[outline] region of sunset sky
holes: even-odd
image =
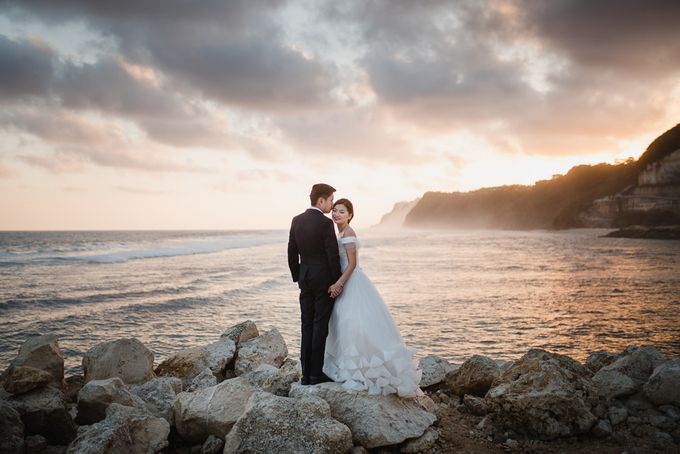
[[[287,228],[291,217],[306,208],[311,184],[327,181],[355,203],[357,227],[373,226],[397,201],[412,200],[428,190],[457,191],[546,179],[579,163],[611,162],[640,154],[651,140],[680,121],[680,1],[579,0],[565,1],[292,1],[0,0],[0,229],[198,229]]]

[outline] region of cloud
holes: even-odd
[[[14,168],[8,165],[0,163],[0,178],[10,178],[15,176],[16,174]]]
[[[38,41],[25,39],[17,41],[11,40],[0,34],[0,100],[16,100],[28,96],[43,96],[47,94],[53,70],[54,52],[46,45]]]

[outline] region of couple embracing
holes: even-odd
[[[359,266],[359,244],[356,233],[349,225],[354,216],[354,207],[348,199],[334,200],[334,188],[326,184],[314,184],[310,194],[311,207],[292,219],[288,245],[288,261],[293,280],[300,288],[302,385],[312,385],[329,381],[341,382],[349,390],[366,390],[373,395],[397,394],[404,397],[413,397],[423,393],[418,386],[422,374],[413,358],[413,350],[405,346],[398,329],[379,293]],[[332,221],[324,215],[332,212]],[[336,237],[334,222],[339,230]]]

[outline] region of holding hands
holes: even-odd
[[[335,298],[341,294],[342,293],[343,285],[338,282],[336,282],[336,283],[330,286],[328,290],[328,292],[331,297],[331,298]]]

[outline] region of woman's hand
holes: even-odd
[[[341,294],[343,286],[340,283],[336,282],[336,283],[330,286],[328,292],[332,298],[335,298]]]

